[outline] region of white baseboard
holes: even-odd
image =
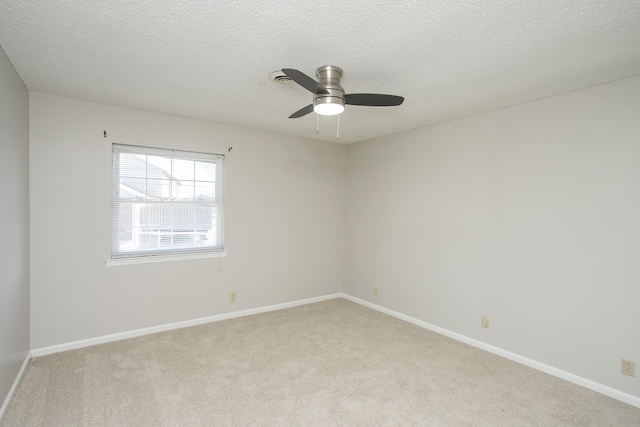
[[[318,302],[341,297],[351,301],[416,325],[448,337],[519,363],[613,398],[636,407],[640,408],[640,398],[596,382],[528,358],[445,329],[369,302],[343,293],[337,293],[319,297],[217,315],[140,329],[77,341],[31,350],[24,363],[0,411],[0,419],[4,412],[30,358],[43,356],[56,353],[135,337],[170,330],[272,311]]]
[[[448,337],[519,363],[591,390],[631,405],[640,408],[640,398],[596,382],[534,360],[462,335],[403,314],[377,305],[343,293],[343,298],[416,325]]]
[[[343,294],[338,293],[328,295],[290,302],[239,311],[178,322],[134,330],[92,338],[65,343],[31,350],[31,357],[38,357],[75,349],[83,348],[96,345],[141,336],[160,332],[188,327],[218,321],[240,317],[304,305],[336,298],[341,298]]]
[[[31,353],[29,352],[26,357],[14,381],[12,386],[9,391],[0,409],[0,420],[1,420],[15,392],[21,380],[27,365],[31,358]]]

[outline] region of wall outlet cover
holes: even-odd
[[[635,377],[635,362],[626,359],[622,359],[621,364],[621,373],[628,376]]]
[[[489,318],[485,316],[482,316],[481,323],[482,328],[488,329],[489,327]]]

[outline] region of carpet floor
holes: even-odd
[[[0,423],[1,427],[28,426],[460,426],[640,426],[640,409],[343,299],[334,300],[154,334],[32,359]]]

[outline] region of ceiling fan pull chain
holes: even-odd
[[[339,137],[339,132],[340,120],[340,116],[338,116],[337,121],[337,131],[336,138],[338,141]]]
[[[320,115],[316,114],[317,121],[316,126],[316,134],[319,134],[319,116]]]

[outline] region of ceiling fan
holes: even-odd
[[[343,70],[336,66],[327,65],[318,68],[316,71],[317,81],[298,70],[285,68],[281,70],[285,75],[298,84],[313,93],[313,103],[297,111],[288,117],[291,119],[298,118],[306,115],[312,112],[316,112],[317,114],[330,116],[340,114],[344,111],[345,105],[374,106],[397,106],[403,104],[404,98],[400,96],[381,94],[364,93],[346,94],[344,90],[340,84],[340,80],[343,74]]]

